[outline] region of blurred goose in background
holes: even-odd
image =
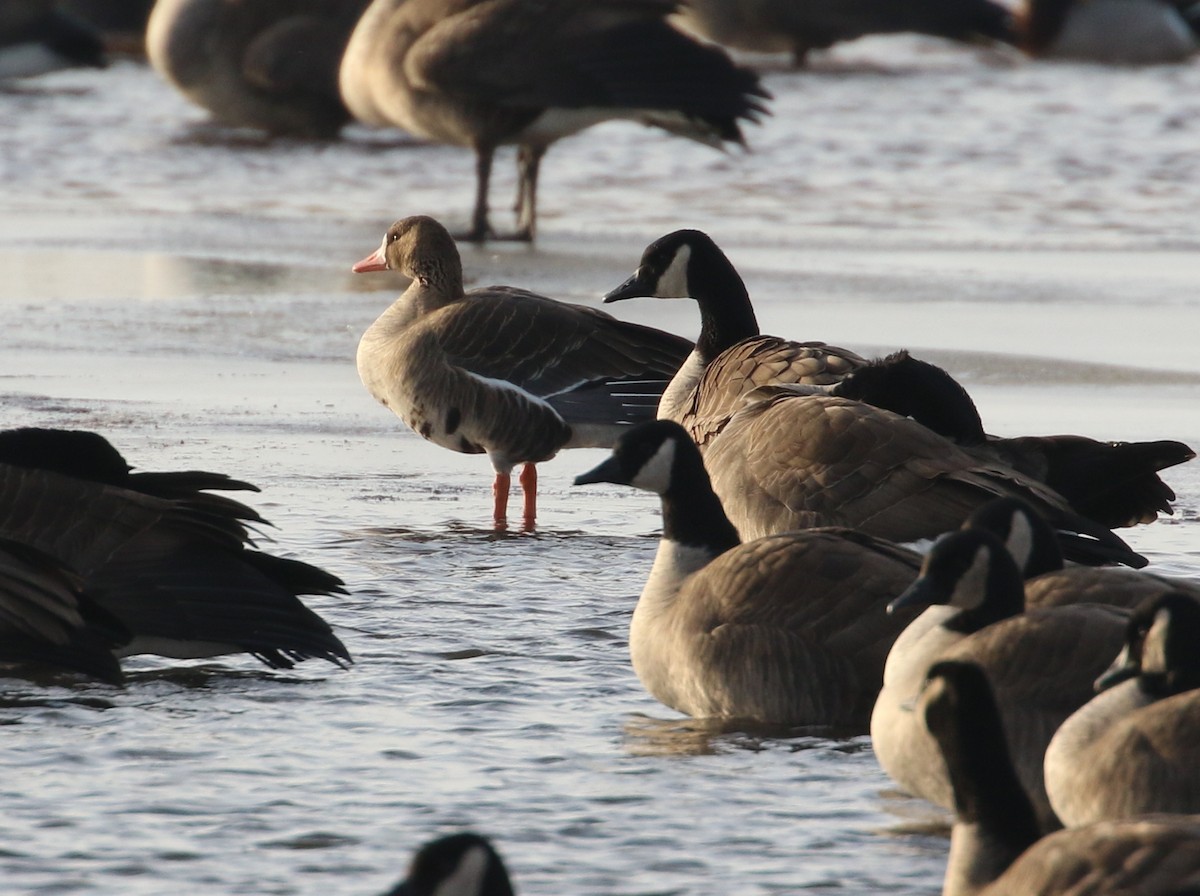
[[[678,14],[684,27],[708,39],[732,48],[760,52],[790,52],[797,67],[803,65],[809,52],[868,35],[913,32],[962,41],[992,40],[1012,44],[1014,40],[1011,12],[1004,5],[986,0],[688,0]]]
[[[1185,5],[1165,0],[1027,0],[1017,15],[1017,29],[1020,36],[1019,44],[1030,56],[1109,64],[1142,65],[1180,62],[1196,52],[1200,45],[1193,25],[1184,14]]]
[[[698,230],[677,230],[654,241],[644,251],[634,274],[604,297],[607,303],[637,297],[694,298],[701,311],[701,331],[693,353],[669,386],[657,415],[683,424],[703,450],[713,442],[755,389],[765,386],[800,384],[819,387],[828,394],[857,399],[914,419],[983,460],[1000,463],[1050,486],[1068,500],[1075,511],[1111,529],[1155,520],[1159,512],[1170,513],[1174,492],[1158,477],[1158,471],[1194,458],[1192,448],[1178,441],[1104,442],[1073,435],[1009,438],[987,436],[972,398],[946,371],[901,352],[871,362],[850,351],[820,342],[799,342],[761,335],[746,286],[731,262],[708,235]]]
[[[406,878],[383,896],[514,896],[514,890],[503,860],[487,838],[473,833],[465,832],[439,838],[423,845],[413,858]]]
[[[0,80],[33,76],[71,67],[104,67],[106,63],[103,44],[98,33],[85,22],[59,9],[55,0],[5,0],[0,5]]]
[[[461,454],[487,453],[495,471],[494,520],[501,527],[506,519],[511,469],[523,463],[524,523],[532,527],[536,516],[536,463],[550,459],[562,448],[609,447],[629,424],[651,419],[663,390],[693,346],[688,340],[655,329],[618,320],[594,308],[567,304],[516,287],[492,286],[464,293],[461,259],[453,239],[443,226],[430,217],[412,216],[393,223],[378,250],[353,266],[354,272],[392,270],[412,279],[412,285],[365,331],[356,354],[359,375],[370,393],[424,438]]]
[[[1172,593],[1150,599],[1135,611],[1128,625],[1126,645],[1108,672],[1096,682],[1104,690],[1066,720],[1052,739],[1045,756],[1045,779],[1050,802],[1065,825],[1072,826],[1162,812],[1200,813],[1200,682],[1200,603],[1188,595]]]
[[[882,687],[871,718],[872,744],[881,766],[889,776],[909,792],[949,809],[953,806],[951,784],[934,742],[909,708],[934,662],[950,659],[971,661],[983,669],[995,693],[1008,737],[1008,748],[1025,792],[1033,802],[1043,831],[1061,826],[1049,805],[1042,778],[1042,765],[1046,747],[1060,723],[1092,697],[1092,683],[1120,647],[1129,612],[1116,607],[1082,604],[1025,612],[1021,573],[1005,546],[989,532],[971,529],[949,534],[938,540],[925,558],[917,581],[888,607],[889,611],[928,607],[896,640],[887,658]]]
[[[722,50],[691,39],[664,21],[678,6],[677,0],[412,0],[377,0],[362,20],[352,42],[343,65],[340,84],[349,104],[368,123],[386,122],[432,141],[467,146],[475,150],[477,191],[471,225],[464,238],[479,242],[493,235],[488,217],[488,188],[493,156],[499,145],[518,145],[517,239],[533,240],[536,228],[537,180],[540,161],[551,143],[603,121],[620,118],[638,121],[716,147],[744,142],[738,120],[752,121],[765,112],[766,93],[755,74],[734,65]]]
[[[337,73],[347,40],[368,0],[272,0],[268,2],[245,2],[241,0],[158,0],[151,14],[146,31],[146,50],[152,65],[158,73],[194,103],[208,110],[219,123],[283,134],[325,139],[335,137],[350,116],[338,93]]]
[[[154,0],[59,0],[58,5],[61,10],[84,21],[97,30],[108,52],[139,56],[145,56],[145,33],[149,15],[154,5]]]
[[[1050,607],[1085,602],[1107,604],[1132,609],[1150,598],[1173,592],[1183,592],[1200,601],[1200,582],[1122,567],[1098,565],[1091,566],[1065,565],[1061,544],[1066,541],[1077,558],[1086,555],[1095,543],[1078,539],[1071,534],[1055,530],[1024,501],[1009,498],[992,501],[976,510],[963,526],[990,531],[1003,541],[1025,577],[1025,603],[1028,608]],[[1112,557],[1100,554],[1094,562],[1112,562]]]
[[[742,543],[711,488],[700,453],[685,431],[672,421],[656,421],[636,427],[621,437],[608,460],[576,478],[576,485],[611,481],[659,494],[662,502],[663,530],[655,561],[637,604],[630,626],[631,664],[649,693],[667,706],[694,717],[744,720],[768,725],[825,726],[862,733],[882,680],[884,658],[905,622],[884,612],[885,605],[915,579],[919,563],[917,554],[850,529],[815,529],[785,533]]]
[[[986,676],[970,663],[942,662],[932,667],[915,711],[937,745],[953,785],[955,818],[942,896],[1169,896],[1195,894],[1200,886],[1200,816],[1152,816],[1058,831],[1041,838],[1034,812],[1014,771],[1006,744],[1006,733]]]
[[[27,547],[30,553],[18,558],[28,566],[34,551],[60,564],[61,574],[41,561],[32,561],[41,576],[59,575],[58,595],[25,597],[17,612],[26,629],[39,624],[28,612],[49,610],[86,633],[91,643],[108,638],[117,657],[146,653],[179,658],[199,658],[246,652],[273,668],[289,668],[304,658],[321,658],[341,666],[350,660],[346,649],[324,621],[301,603],[297,595],[343,593],[342,581],[317,567],[251,549],[247,525],[268,525],[254,510],[211,490],[256,490],[250,484],[208,472],[133,473],[116,449],[97,433],[23,428],[0,434],[0,538]],[[64,583],[77,589],[74,599],[61,592]],[[61,626],[50,640],[63,647]]]

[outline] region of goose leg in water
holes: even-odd
[[[497,473],[493,484],[494,506],[494,523],[497,528],[504,528],[507,520],[507,506],[511,481],[509,473],[498,473]]]
[[[530,529],[535,523],[536,511],[537,472],[534,463],[526,463],[523,468],[520,477],[524,500],[524,525]]]
[[[479,144],[474,147],[476,154],[476,194],[470,231],[460,234],[454,234],[454,239],[479,243],[484,241],[493,235],[489,223],[488,193],[495,148],[491,145]]]
[[[537,184],[540,162],[545,152],[545,147],[522,144],[518,150],[518,190],[515,208],[517,219],[516,239],[531,241],[536,237],[536,216]]]

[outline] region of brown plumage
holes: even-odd
[[[358,349],[358,371],[369,392],[424,438],[462,453],[487,453],[496,472],[495,522],[505,521],[508,478],[514,465],[525,463],[526,524],[535,518],[533,463],[550,459],[563,447],[609,447],[628,424],[651,418],[662,390],[692,347],[685,338],[618,320],[596,309],[567,304],[514,287],[494,286],[463,293],[461,259],[449,232],[431,217],[415,216],[393,223],[378,251],[355,266],[356,271],[391,269],[414,279],[412,284],[364,334]]]

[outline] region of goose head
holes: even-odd
[[[443,225],[431,217],[419,215],[396,220],[388,229],[378,249],[352,266],[352,271],[357,273],[392,270],[424,285],[444,284],[452,288],[457,284],[457,292],[461,295],[461,258],[453,238]]]
[[[1127,624],[1125,645],[1113,664],[1096,682],[1096,690],[1102,691],[1135,677],[1143,691],[1160,698],[1200,687],[1200,661],[1195,648],[1200,636],[1200,604],[1193,598],[1178,591],[1149,598],[1137,607]]]
[[[959,611],[944,624],[957,631],[971,632],[995,621],[1015,615],[1024,610],[1024,591],[1022,578],[1014,560],[1001,541],[988,531],[969,529],[948,533],[940,537],[923,560],[920,575],[914,583],[888,605],[888,612],[893,613],[904,607],[947,605]]]
[[[728,258],[709,236],[701,231],[684,229],[675,231],[657,239],[646,248],[633,275],[605,295],[604,302],[608,303],[637,297],[676,298],[694,298],[699,305],[702,317],[701,334],[696,348],[708,362],[722,351],[750,336],[758,335],[759,329],[744,282]]]
[[[963,528],[988,531],[1001,540],[1026,578],[1063,568],[1064,562],[1056,530],[1025,501],[1014,497],[1006,497],[991,501],[977,508],[963,524]]]
[[[658,494],[662,498],[663,540],[702,548],[714,556],[740,543],[740,538],[714,491],[699,450],[684,428],[670,420],[656,420],[635,426],[619,438],[610,457],[591,470],[576,477],[574,485],[606,482],[625,485]]]
[[[502,859],[489,841],[480,835],[466,832],[440,838],[428,843],[419,850],[413,859],[406,878],[385,894],[385,896],[513,896],[514,890]]]

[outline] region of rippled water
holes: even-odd
[[[6,422],[101,429],[142,469],[208,467],[258,482],[277,550],[322,564],[349,581],[351,596],[313,600],[358,660],[349,672],[307,662],[292,673],[271,672],[245,657],[205,663],[133,659],[128,687],[0,682],[0,869],[5,893],[368,893],[383,889],[427,836],[466,825],[493,834],[528,894],[939,893],[946,846],[937,810],[892,792],[863,737],[850,741],[704,730],[645,696],[627,661],[627,621],[656,547],[657,505],[648,495],[568,484],[603,453],[570,451],[542,468],[542,511],[537,534],[490,533],[487,461],[429,448],[365,395],[351,363],[358,335],[403,284],[347,272],[396,216],[423,211],[462,224],[472,192],[470,154],[357,130],[333,146],[263,141],[214,130],[146,70],[128,62],[101,73],[66,73],[0,91],[0,385]],[[1195,222],[1200,203],[1200,65],[1128,71],[1027,63],[924,41],[871,40],[838,50],[809,72],[772,71],[775,117],[750,132],[753,152],[720,154],[616,123],[555,146],[545,164],[540,245],[464,250],[469,280],[516,284],[587,302],[626,277],[645,242],[678,225],[708,229],[744,271],[765,331],[844,344],[864,352],[907,346],[948,365],[972,390],[990,430],[1005,434],[1077,431],[1108,438],[1178,438],[1200,445],[1200,260]],[[1177,516],[1128,535],[1162,570],[1200,571],[1200,469],[1193,464],[1167,475],[1180,495]],[[694,336],[699,321],[690,303],[624,302],[619,313]]]

